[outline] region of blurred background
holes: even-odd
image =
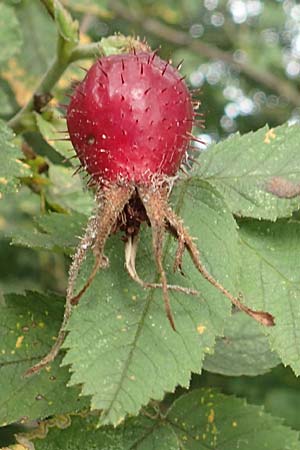
[[[153,49],[157,49],[160,56],[165,59],[171,59],[175,66],[183,60],[182,71],[190,88],[195,89],[194,96],[202,102],[199,111],[204,114],[205,128],[197,128],[194,133],[209,145],[235,132],[245,133],[259,128],[267,123],[273,127],[285,122],[300,123],[300,4],[294,0],[74,0],[61,0],[80,24],[82,43],[98,41],[117,32],[146,39]],[[0,271],[1,275],[0,286],[2,293],[13,291],[22,292],[26,289],[46,289],[64,292],[66,284],[66,268],[68,263],[62,255],[10,247],[7,235],[19,227],[32,229],[32,217],[39,215],[41,211],[41,197],[32,195],[32,191],[23,186],[18,195],[8,195],[0,207]],[[26,102],[38,80],[46,70],[55,53],[56,35],[55,27],[41,1],[35,0],[4,0],[5,4],[14,8],[19,22],[18,32],[13,36],[22,42],[21,51],[7,60],[0,68],[0,118],[7,120]],[[220,387],[222,391],[245,397],[252,403],[265,404],[268,411],[285,418],[288,425],[300,430],[300,383],[289,369],[278,366],[267,374],[256,377],[228,377],[206,373],[193,379],[193,386],[206,385]],[[51,148],[36,131],[25,134],[26,144],[52,162],[60,162]],[[83,78],[82,70],[77,65],[70,68],[59,83],[54,93],[54,103],[62,101],[73,79]],[[71,199],[77,188],[71,186],[69,193]],[[65,200],[66,209],[69,203]]]

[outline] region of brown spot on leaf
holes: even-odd
[[[266,186],[266,191],[280,198],[286,198],[288,199],[293,198],[299,195],[300,195],[300,183],[295,184],[290,181],[285,179],[281,177],[272,177],[268,182]]]

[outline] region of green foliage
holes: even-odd
[[[92,396],[92,409],[103,409],[102,423],[116,423],[122,421],[127,413],[134,414],[151,399],[161,399],[165,391],[173,391],[177,384],[188,387],[191,371],[199,373],[204,354],[212,350],[216,335],[222,335],[225,320],[229,318],[230,306],[228,301],[197,273],[189,258],[185,258],[183,269],[186,274],[186,278],[178,281],[178,276],[168,273],[169,282],[196,288],[201,294],[194,298],[176,292],[170,294],[172,307],[177,329],[176,333],[171,329],[166,319],[160,290],[150,292],[144,291],[131,281],[123,268],[123,246],[118,237],[109,241],[107,251],[110,261],[110,270],[100,272],[74,312],[69,325],[69,333],[65,345],[69,350],[64,360],[64,364],[71,364],[73,373],[70,384],[83,384],[82,393]],[[237,237],[235,224],[220,196],[205,183],[190,179],[180,185],[173,201],[178,212],[196,235],[202,246],[203,259],[214,275],[232,290],[237,276],[237,266],[233,263],[229,268],[225,261],[218,258],[218,252],[223,239],[228,241],[223,253],[229,260],[236,261],[238,257]],[[140,255],[137,265],[143,279],[155,281],[157,276],[151,256],[151,243],[148,232],[141,239]],[[171,237],[167,242],[165,252],[168,257],[167,267],[173,267],[170,255],[174,254],[175,244]],[[83,283],[92,268],[93,262],[89,259],[84,267],[79,281]],[[202,239],[209,231],[209,227],[212,222],[216,224],[216,230],[209,240]],[[191,213],[191,203],[197,203],[198,207]]]
[[[291,30],[295,30],[296,5],[287,4],[268,5],[244,19],[235,17],[234,2],[148,1],[7,0],[0,3],[0,246],[1,293],[0,299],[0,431],[14,423],[29,425],[33,429],[17,436],[19,444],[11,449],[75,449],[148,450],[195,449],[250,450],[268,448],[275,450],[300,449],[298,434],[263,410],[231,395],[223,395],[210,387],[217,383],[229,394],[236,393],[266,405],[274,415],[281,415],[298,430],[299,382],[289,375],[293,382],[288,384],[283,366],[290,366],[296,375],[300,375],[299,278],[300,228],[299,222],[300,196],[280,199],[270,192],[270,182],[278,177],[294,186],[300,186],[299,126],[277,125],[299,116],[299,83],[292,78],[298,62]],[[160,289],[144,289],[130,279],[124,267],[124,244],[120,233],[109,237],[105,250],[110,266],[100,271],[73,311],[66,328],[67,338],[58,357],[33,378],[24,378],[24,372],[48,352],[55,341],[63,319],[67,270],[94,207],[93,189],[87,189],[85,174],[73,174],[79,160],[73,156],[70,142],[56,140],[68,136],[60,102],[65,103],[72,79],[82,79],[85,73],[72,62],[88,67],[94,55],[122,53],[132,46],[132,37],[108,35],[120,30],[127,34],[146,34],[153,49],[162,45],[160,55],[177,63],[183,57],[186,61],[187,82],[202,89],[200,113],[206,112],[207,134],[217,139],[239,128],[244,134],[236,133],[201,152],[188,176],[178,176],[170,196],[170,203],[194,238],[205,267],[219,283],[248,306],[274,314],[276,327],[264,328],[243,313],[232,311],[230,302],[197,272],[188,253],[184,255],[182,273],[172,272],[178,242],[169,234],[165,240],[163,254],[168,283],[196,290],[197,296],[170,290],[170,301],[176,325],[175,333],[168,324]],[[153,256],[150,227],[143,223],[135,267],[141,278],[150,282],[159,282]],[[76,279],[76,293],[84,285],[94,265],[94,258],[90,250]],[[0,438],[0,447],[7,448],[14,440]],[[194,131],[201,141],[203,132],[199,123]],[[285,39],[276,39],[277,28]]]
[[[28,89],[33,89],[37,83],[38,77],[43,74],[54,55],[56,42],[55,26],[49,20],[45,9],[40,2],[29,0],[22,0],[15,8],[20,30],[23,36],[23,43],[20,54],[18,56],[17,65],[18,69],[12,78],[21,82]],[[17,97],[19,97],[18,89],[20,87],[15,85],[13,87],[16,91]]]
[[[267,185],[273,176],[280,176],[285,179],[295,181],[299,180],[300,163],[298,145],[300,134],[299,126],[292,126],[284,125],[275,129],[269,129],[267,126],[256,132],[247,134],[243,136],[235,135],[211,148],[208,152],[203,153],[199,159],[200,166],[199,175],[215,186],[223,195],[232,212],[239,217],[249,217],[261,219],[275,220],[281,217],[291,216],[293,211],[299,209],[300,205],[299,197],[292,199],[280,199],[267,192]]]
[[[61,4],[62,3],[52,0],[50,3],[58,29],[59,33],[63,39],[75,45],[78,41],[79,26],[78,22],[73,20],[72,16],[69,13]]]
[[[85,224],[85,216],[78,214],[67,215],[61,214],[54,213],[42,216],[36,219],[36,228],[24,228],[23,226],[18,229],[15,229],[13,233],[8,233],[12,238],[12,243],[15,245],[37,249],[43,249],[47,250],[71,252],[78,243],[78,238],[83,232],[83,228]]]
[[[243,224],[240,234],[241,238],[242,260],[252,270],[241,272],[241,288],[249,304],[256,307],[262,307],[272,312],[276,318],[276,326],[268,331],[271,348],[277,351],[283,363],[291,366],[298,376],[300,372],[299,353],[299,344],[298,340],[299,330],[299,272],[297,268],[300,246],[300,227],[298,222],[278,222],[274,224],[266,222],[254,222]]]
[[[75,416],[71,418],[72,423],[63,430],[56,427],[52,420],[49,424],[48,436],[34,440],[35,450],[58,450],[68,448],[85,450],[92,448],[118,450],[152,450],[156,449],[171,450],[217,449],[228,450],[234,449],[247,450],[252,450],[260,448],[269,448],[273,450],[296,450],[300,448],[297,433],[282,425],[282,421],[265,413],[261,407],[247,405],[244,401],[233,397],[223,395],[213,390],[201,389],[188,394],[175,401],[171,407],[162,416],[158,412],[155,418],[155,409],[149,408],[150,417],[144,416],[126,421],[125,424],[115,429],[107,426],[97,429],[97,419],[93,417],[80,418]]]
[[[19,178],[29,176],[31,175],[29,168],[29,166],[22,161],[22,154],[19,147],[12,142],[14,136],[11,130],[6,125],[3,121],[0,120],[0,145],[1,149],[0,160],[0,194],[11,192],[16,190],[19,184]]]
[[[68,379],[68,370],[59,368],[60,358],[35,378],[27,379],[22,377],[28,365],[39,359],[49,347],[55,336],[60,325],[61,314],[63,309],[63,298],[54,294],[48,295],[31,292],[27,292],[26,296],[13,294],[5,296],[5,304],[0,306],[0,338],[1,344],[0,383],[1,387],[0,400],[0,424],[4,425],[22,420],[32,420],[39,417],[44,418],[53,414],[59,414],[82,409],[88,402],[78,397],[78,388],[65,389],[65,385]]]
[[[62,156],[67,159],[70,157],[70,143],[67,141],[62,141],[57,138],[57,132],[66,129],[66,125],[65,121],[62,121],[57,114],[53,113],[50,120],[45,119],[41,114],[36,113],[35,116],[37,127],[43,137],[52,147],[55,150]]]
[[[230,376],[239,376],[244,375],[253,376],[263,374],[280,363],[280,360],[276,353],[272,352],[268,340],[263,331],[262,327],[248,317],[240,313],[235,313],[232,318],[225,328],[223,338],[218,338],[215,346],[213,355],[209,355],[205,358],[203,367],[207,371]]]
[[[22,42],[22,36],[20,31],[19,24],[13,9],[9,7],[2,3],[0,6],[0,63],[3,64],[10,58],[19,52]]]

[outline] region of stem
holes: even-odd
[[[69,53],[65,50],[64,42],[59,42],[57,53],[53,61],[29,100],[7,124],[13,129],[16,134],[21,133],[27,129],[26,123],[32,118],[31,114],[34,109],[34,96],[49,93],[58,81],[62,75],[71,63],[81,59],[94,58],[96,54],[101,54],[101,47],[100,42],[86,45],[79,45],[76,47]]]
[[[54,12],[53,3],[51,1],[47,0],[41,0],[41,2],[45,7],[47,11],[53,20],[55,18],[54,16]]]
[[[73,50],[71,54],[69,59],[69,63],[82,59],[86,59],[93,58],[96,56],[104,56],[105,54],[100,43],[101,42],[96,42],[84,45],[79,45],[75,48]]]

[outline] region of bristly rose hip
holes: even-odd
[[[153,54],[142,53],[111,56],[99,60],[91,67],[82,83],[78,85],[71,99],[67,114],[68,130],[75,150],[82,164],[97,182],[125,182],[137,184],[151,184],[154,177],[173,176],[177,173],[188,146],[188,134],[192,129],[193,111],[190,94],[179,72],[168,63]]]
[[[209,273],[201,262],[199,250],[181,220],[168,204],[168,198],[182,164],[188,160],[188,151],[192,127],[196,114],[193,109],[193,101],[182,76],[169,62],[164,61],[151,51],[133,52],[105,57],[95,62],[87,72],[83,81],[77,84],[67,109],[67,123],[69,135],[83,170],[90,174],[89,185],[94,185],[96,192],[96,210],[88,222],[85,234],[79,244],[70,267],[64,320],[57,340],[48,355],[40,362],[27,371],[27,375],[38,372],[55,358],[64,340],[66,325],[71,313],[72,305],[76,304],[91,284],[99,269],[108,265],[108,261],[104,254],[105,243],[112,233],[123,232],[125,245],[125,266],[131,278],[144,288],[161,288],[166,312],[171,327],[175,330],[175,323],[170,304],[169,291],[173,290],[191,295],[197,295],[198,291],[177,285],[168,285],[163,263],[163,244],[166,231],[172,234],[178,242],[173,269],[182,272],[183,252],[187,250],[195,266],[205,279],[223,293],[235,306],[266,326],[274,326],[274,317],[265,311],[254,311],[243,304],[229,292]],[[161,283],[154,283],[141,279],[136,269],[136,256],[140,226],[144,223],[151,226],[154,257]],[[74,286],[80,268],[89,248],[93,250],[95,261],[91,272],[83,287],[75,295]]]

